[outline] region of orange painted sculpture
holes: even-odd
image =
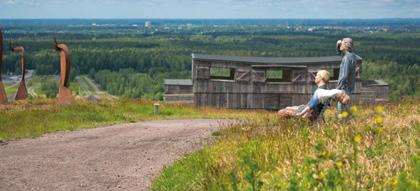
[[[13,48],[12,47],[11,42],[9,46],[11,51],[19,53],[20,51],[21,55],[21,59],[22,75],[21,80],[19,84],[19,86],[15,96],[15,100],[23,100],[27,98],[28,96],[25,79],[26,69],[26,56],[24,47],[20,46]]]
[[[61,104],[71,104],[74,100],[74,98],[70,89],[69,88],[70,67],[70,55],[69,48],[64,44],[58,44],[56,40],[54,39],[55,42],[54,49],[55,50],[60,52],[60,80],[59,87],[58,102]]]
[[[1,30],[0,31],[0,104],[4,104],[7,103],[7,96],[2,79],[2,74],[3,50],[3,34]]]

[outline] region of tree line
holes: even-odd
[[[377,33],[373,34],[365,33],[330,32],[320,33],[294,33],[279,35],[267,34],[263,32],[256,33],[251,35],[248,31],[243,34],[218,34],[224,31],[213,31],[215,32],[155,35],[133,38],[124,36],[116,38],[69,39],[64,42],[70,47],[72,67],[71,72],[71,79],[80,74],[90,74],[106,90],[114,95],[134,97],[160,98],[163,90],[163,78],[189,78],[191,67],[191,53],[200,53],[245,56],[280,56],[289,57],[312,56],[328,56],[335,55],[335,41],[348,35],[355,40],[355,52],[363,58],[366,65],[363,75],[363,79],[383,79],[390,83],[391,89],[390,94],[393,99],[403,96],[409,96],[418,95],[418,71],[418,67],[420,63],[420,46],[420,33]],[[59,74],[59,60],[58,53],[52,51],[52,41],[42,36],[38,38],[18,38],[13,40],[15,45],[22,45],[26,47],[28,54],[27,58],[28,68],[36,69],[36,74],[41,75]],[[8,73],[19,73],[19,55],[6,51],[4,69]],[[156,82],[156,88],[145,87],[150,85],[146,79]],[[121,83],[115,83],[107,75],[112,76]],[[86,37],[87,31],[80,34]],[[108,81],[111,85],[101,84]]]

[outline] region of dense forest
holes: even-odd
[[[88,74],[106,90],[110,93],[116,95],[136,98],[141,97],[149,99],[161,99],[163,90],[163,78],[189,78],[191,66],[191,53],[201,53],[244,56],[282,56],[286,57],[311,56],[328,56],[335,55],[335,42],[344,37],[352,37],[355,42],[355,52],[364,59],[363,72],[363,79],[382,79],[390,83],[391,89],[390,97],[395,100],[403,96],[419,96],[420,52],[420,33],[418,29],[420,25],[416,22],[399,26],[392,25],[394,31],[384,31],[377,27],[367,30],[360,26],[352,29],[344,28],[325,28],[319,27],[314,30],[307,30],[297,24],[293,26],[265,25],[206,25],[178,24],[156,26],[152,28],[134,26],[85,25],[80,26],[52,24],[48,25],[12,24],[3,21],[6,42],[10,41],[15,45],[24,45],[28,53],[27,60],[29,68],[35,69],[37,75],[45,75],[58,74],[59,69],[58,56],[52,49],[54,37],[70,46],[72,67],[71,74],[72,78],[80,74]],[[5,52],[5,58],[4,70],[8,73],[19,72],[18,62],[18,55],[10,52]],[[3,23],[0,19],[0,29]]]

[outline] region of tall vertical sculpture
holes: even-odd
[[[28,96],[26,85],[25,77],[26,73],[26,56],[24,47],[20,46],[13,48],[10,42],[9,46],[11,51],[19,53],[20,51],[21,55],[21,62],[22,74],[21,81],[20,81],[18,89],[15,96],[15,100],[23,100],[27,98]]]
[[[4,104],[7,103],[7,96],[2,79],[2,73],[3,57],[3,34],[1,30],[0,31],[0,104]]]
[[[60,53],[60,80],[59,89],[58,102],[61,104],[71,104],[74,100],[74,98],[70,89],[69,88],[70,67],[70,55],[69,48],[64,44],[58,44],[55,38],[54,40],[54,50],[59,51]]]

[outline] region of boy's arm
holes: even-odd
[[[306,106],[301,112],[296,114],[296,116],[301,116],[309,112],[310,111],[310,107],[308,106]]]
[[[317,92],[317,95],[318,99],[324,101],[322,102],[326,102],[331,98],[336,98],[343,94],[344,92],[344,90],[334,89],[330,90],[326,90],[322,89]]]

